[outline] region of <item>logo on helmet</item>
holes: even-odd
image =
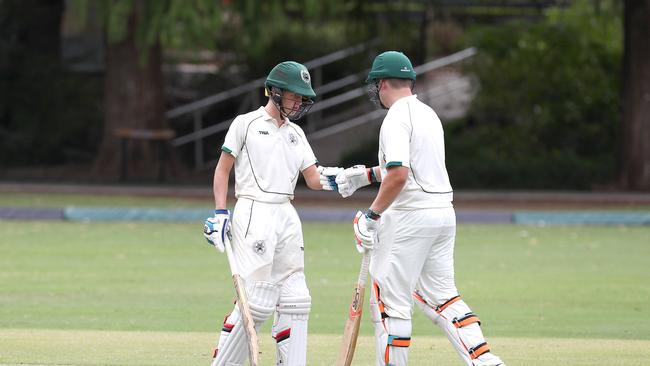
[[[300,75],[302,80],[306,83],[310,83],[310,76],[309,72],[305,69],[304,69],[300,71]]]

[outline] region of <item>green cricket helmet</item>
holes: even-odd
[[[316,95],[311,86],[311,80],[310,75],[306,67],[299,63],[292,61],[285,61],[275,66],[268,75],[265,83],[266,91],[273,103],[280,112],[282,116],[292,120],[297,120],[304,116],[314,104],[313,99]],[[302,100],[299,107],[287,108],[283,106],[282,97],[284,91],[292,92],[301,96]]]
[[[379,90],[379,80],[384,79],[404,79],[411,80],[411,90],[413,90],[416,77],[416,73],[413,68],[411,62],[407,56],[400,52],[394,51],[386,51],[375,58],[371,69],[366,80],[367,85],[367,91],[370,101],[379,107],[384,109],[388,109],[381,101]]]
[[[280,89],[285,90],[307,97],[314,98],[316,95],[311,86],[311,80],[309,72],[305,66],[299,63],[292,61],[285,61],[277,65],[271,70],[266,79],[265,86],[269,89],[272,87],[276,87]]]
[[[402,79],[409,79],[415,81],[416,75],[411,62],[407,56],[401,52],[395,51],[386,51],[375,58],[370,71],[366,80],[366,83],[372,83],[379,79],[393,78]]]

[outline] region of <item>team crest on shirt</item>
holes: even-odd
[[[258,254],[260,255],[264,254],[266,250],[266,246],[264,242],[264,240],[258,240],[253,243],[253,251]]]
[[[296,145],[298,141],[297,137],[292,133],[289,133],[288,138],[289,142],[293,145]]]

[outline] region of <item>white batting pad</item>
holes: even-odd
[[[395,366],[406,366],[408,361],[408,354],[412,329],[411,320],[392,317],[388,317],[383,310],[383,306],[378,299],[375,286],[372,287],[372,294],[369,302],[371,317],[375,332],[375,344],[376,358],[375,365],[380,366],[392,365]]]
[[[245,331],[242,325],[240,313],[237,305],[235,305],[233,312],[225,318],[218,344],[216,354],[211,365],[214,366],[223,366],[227,365],[238,366],[243,366],[248,356],[248,348]]]
[[[300,271],[289,276],[283,283],[279,303],[277,309],[277,315],[276,320],[273,326],[273,336],[276,341],[277,347],[277,364],[291,366],[306,366],[306,360],[307,339],[308,327],[308,320],[311,304],[311,299],[306,284],[304,274]]]
[[[249,299],[248,299],[252,317],[257,328],[271,316],[275,310],[276,305],[280,294],[280,286],[268,282],[260,281],[252,281],[246,285],[246,289]]]
[[[213,360],[212,366],[239,366],[244,364],[248,357],[249,352],[247,338],[237,303],[232,313],[226,318],[220,335],[218,350],[216,356]],[[279,286],[269,283],[260,281],[256,281],[246,285],[246,291],[248,296],[249,306],[256,330],[273,314],[280,291]]]
[[[489,346],[485,340],[480,325],[480,321],[463,300],[459,297],[455,297],[440,305],[434,305],[417,293],[414,296],[416,303],[429,319],[443,330],[466,366],[506,366],[500,358],[489,351]]]

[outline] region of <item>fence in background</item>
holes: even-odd
[[[170,110],[166,113],[166,117],[175,124],[191,121],[193,125],[193,132],[174,138],[171,145],[177,147],[192,143],[194,148],[194,167],[199,170],[215,162],[205,160],[203,142],[205,138],[226,130],[236,115],[245,112],[262,103],[260,89],[264,86],[265,76],[239,86]],[[374,121],[383,116],[385,112],[381,110],[368,111],[361,103],[345,108],[340,106],[366,95],[365,85],[330,97],[318,100],[311,110],[306,124],[303,128],[311,141],[343,132],[351,128]],[[371,49],[377,42],[368,42],[337,51],[309,61],[304,64],[311,72],[314,89],[319,96],[337,91],[362,82],[369,70],[364,70],[324,84],[322,78],[322,67]],[[469,48],[445,57],[428,62],[415,68],[419,78],[430,72],[462,61],[474,56],[477,50]],[[204,116],[213,107],[234,98],[242,98],[236,114],[214,123],[205,122]],[[428,90],[423,93],[423,97],[435,98],[459,86],[450,84]],[[339,108],[336,115],[326,120],[320,117],[322,112],[333,108]]]

